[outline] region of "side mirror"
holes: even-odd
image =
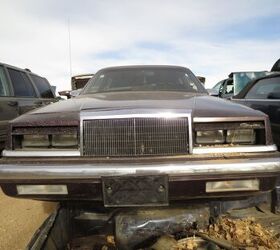
[[[58,92],[60,96],[66,96],[68,100],[70,97],[71,99],[71,91],[70,90],[66,90],[64,91],[60,91]]]
[[[272,92],[268,94],[267,98],[270,99],[280,99],[280,92]]]
[[[62,91],[58,92],[60,96],[66,96],[67,98],[68,99],[78,96],[82,90],[82,88],[80,89],[74,90],[70,90]]]

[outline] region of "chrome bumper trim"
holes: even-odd
[[[277,151],[277,146],[275,145],[270,145],[266,146],[248,146],[226,147],[194,147],[192,151],[192,154],[214,154],[235,153],[240,153],[269,152],[273,152]],[[81,155],[80,151],[76,150],[42,150],[38,151],[24,150],[3,150],[2,155],[2,156],[7,157],[74,157],[81,156]]]
[[[273,152],[277,151],[277,149],[276,145],[269,145],[265,146],[239,146],[233,147],[235,146],[221,147],[194,147],[193,150],[193,154],[213,154],[218,153],[216,154],[227,153],[244,153],[263,152]]]
[[[34,151],[28,150],[3,150],[2,155],[2,156],[7,157],[75,157],[80,156],[80,151],[76,150],[38,150]]]
[[[174,179],[192,175],[219,174],[229,174],[234,173],[238,174],[242,173],[246,174],[255,173],[272,172],[280,174],[280,157],[275,158],[257,159],[236,159],[200,161],[186,161],[181,163],[165,164],[153,163],[155,164],[131,164],[125,163],[121,164],[75,164],[60,165],[58,164],[9,164],[0,164],[0,180],[31,179],[94,179],[98,180],[101,176],[111,176],[145,174],[168,174],[171,180]]]

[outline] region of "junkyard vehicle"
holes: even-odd
[[[40,76],[34,73],[27,69],[22,69],[6,64],[0,63],[0,152],[3,148],[7,133],[7,126],[9,121],[22,114],[33,109],[37,108],[55,101],[55,94],[46,78]]]
[[[87,83],[94,75],[95,74],[80,74],[82,75],[77,75],[72,77],[71,80],[71,84],[72,90],[69,90],[61,91],[58,93],[62,96],[66,96],[68,100],[69,99],[76,96],[80,93],[82,89]]]
[[[215,85],[212,89],[208,90],[209,93],[214,96],[218,96],[224,98],[229,99],[234,96],[238,95],[250,82],[255,80],[256,79],[261,78],[274,73],[275,72],[279,72],[280,70],[280,59],[275,62],[275,63],[271,69],[271,71],[262,71],[234,72],[230,73],[228,78],[222,80]]]
[[[222,98],[229,99],[233,96],[237,95],[241,91],[246,87],[248,83],[254,79],[265,76],[271,74],[270,72],[266,71],[253,71],[251,72],[232,72],[227,79],[225,79],[217,83],[211,90],[211,94]]]
[[[90,73],[88,74],[84,74],[76,75],[71,78],[71,82],[72,90],[82,89],[87,83],[94,75],[95,74]]]
[[[278,148],[280,148],[280,73],[274,73],[274,74],[257,79],[249,83],[238,95],[233,97],[232,100],[233,101],[246,105],[254,109],[259,110],[267,114],[270,118],[274,142],[278,145]]]
[[[280,156],[272,140],[269,118],[264,113],[222,99],[209,96],[201,83],[188,68],[175,66],[124,66],[103,69],[97,72],[77,98],[52,104],[19,117],[10,123],[8,143],[0,163],[0,184],[5,194],[15,197],[60,201],[66,207],[65,218],[71,218],[71,225],[84,222],[95,224],[91,227],[87,226],[86,234],[79,231],[76,235],[81,236],[106,232],[105,228],[115,235],[120,249],[133,249],[146,239],[165,233],[174,233],[195,225],[202,227],[207,224],[211,215],[218,214],[228,209],[255,204],[271,198],[271,191],[274,190],[273,203],[277,208],[279,192],[275,191],[277,178],[280,172]],[[95,225],[103,225],[102,230]],[[84,229],[82,225],[75,228]],[[116,230],[111,230],[114,224]]]

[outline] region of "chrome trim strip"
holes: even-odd
[[[265,117],[261,117],[257,116],[259,117],[194,117],[193,120],[194,123],[203,122],[234,122],[255,121],[265,121]]]
[[[270,152],[277,151],[277,146],[275,145],[269,145],[265,146],[239,146],[233,147],[235,146],[221,147],[194,147],[193,150],[193,154],[213,154],[232,153],[244,153],[263,152]]]
[[[190,110],[187,116],[188,118],[188,128],[189,132],[188,130],[189,134],[189,154],[193,154],[193,131],[192,133],[193,129],[193,124],[192,113],[191,113],[192,111]]]
[[[28,150],[3,150],[2,155],[2,156],[7,157],[69,157],[80,156],[80,151],[78,150],[38,150],[34,151]]]
[[[173,118],[186,117],[187,114],[185,113],[181,114],[173,113],[167,113],[162,112],[164,113],[152,113],[146,114],[140,113],[142,114],[137,113],[133,114],[117,115],[101,115],[93,116],[92,114],[88,116],[84,115],[81,117],[88,119],[112,119],[131,118],[169,118]]]
[[[117,110],[110,110],[94,111],[82,110],[80,114],[80,115],[83,119],[87,118],[88,119],[110,119],[131,118],[169,118],[186,117],[186,115],[190,114],[192,110],[180,109],[172,109],[168,110],[164,109],[165,110],[157,109],[125,109],[119,110],[115,109]]]
[[[81,110],[80,115],[80,135],[79,133],[80,139],[80,155],[83,156],[83,150],[84,146],[83,141],[83,123],[84,119],[83,117],[83,113]]]
[[[194,161],[186,161],[181,163],[167,164],[160,163],[156,164],[127,164],[122,163],[118,164],[70,164],[66,165],[50,164],[40,165],[32,164],[0,164],[0,180],[31,179],[89,179],[98,181],[103,176],[112,176],[144,174],[168,174],[171,181],[177,178],[181,178],[185,176],[213,174],[250,173],[256,173],[271,172],[276,174],[280,174],[280,157],[276,158],[262,159],[236,159],[224,160]]]
[[[265,152],[272,152],[277,151],[277,146],[275,145],[271,145],[267,146],[250,146],[228,147],[194,147],[192,150],[192,154],[211,154],[216,153],[214,154],[233,153],[242,153]],[[31,151],[23,150],[3,150],[2,155],[2,156],[7,157],[76,157],[80,156],[80,151],[76,150],[62,150],[58,151],[50,150]]]
[[[170,110],[150,109],[124,109],[120,110],[100,111],[88,111],[88,110],[80,112],[80,147],[81,155],[83,155],[83,120],[102,119],[110,119],[133,118],[173,118],[188,117],[188,127],[189,149],[189,154],[192,154],[193,143],[192,126],[192,111],[183,109],[179,110]]]

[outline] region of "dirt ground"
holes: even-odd
[[[56,204],[54,203],[12,198],[5,196],[0,187],[0,250],[6,250],[10,249],[17,250],[25,249],[25,247],[30,240],[35,231],[55,208]]]

